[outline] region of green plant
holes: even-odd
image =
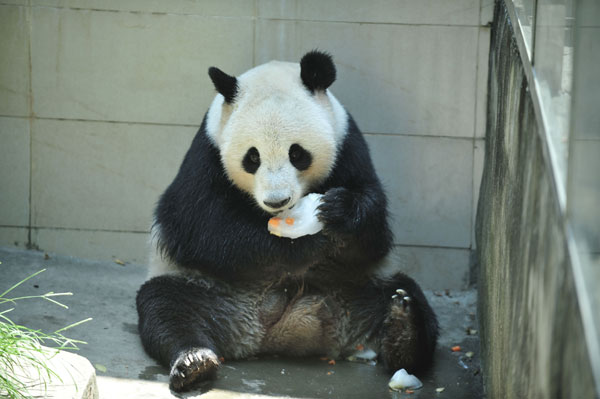
[[[46,270],[42,269],[10,287],[0,295],[0,397],[6,397],[18,399],[32,398],[28,390],[34,386],[45,386],[53,377],[62,382],[59,376],[48,367],[46,363],[61,350],[78,350],[77,344],[85,344],[85,342],[66,337],[62,333],[71,328],[90,320],[90,318],[74,323],[51,333],[47,333],[16,324],[6,315],[15,308],[1,309],[5,306],[15,305],[17,301],[32,299],[43,299],[68,310],[67,306],[57,301],[56,297],[72,295],[70,292],[60,293],[49,292],[42,295],[33,295],[10,298],[6,296],[17,287]],[[38,375],[32,380],[18,373],[25,368],[32,370]]]

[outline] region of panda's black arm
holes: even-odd
[[[161,197],[155,213],[155,222],[159,232],[158,248],[171,260],[180,265],[214,274],[227,279],[239,279],[256,278],[265,273],[275,274],[299,272],[322,259],[325,253],[333,251],[333,243],[321,233],[293,240],[271,236],[266,228],[269,216],[260,209],[249,196],[237,189],[227,178],[222,168],[218,150],[206,136],[204,121],[185,157],[177,176]]]
[[[324,234],[339,243],[339,250],[335,252],[335,258],[342,262],[355,264],[360,267],[369,265],[383,258],[391,250],[392,236],[387,220],[386,200],[381,195],[378,188],[365,186],[361,189],[350,189],[342,187],[332,188],[325,193],[323,203],[320,207],[320,218],[324,223]]]
[[[358,266],[372,263],[384,257],[389,251],[393,242],[393,236],[388,223],[387,199],[380,182],[376,174],[370,157],[368,147],[361,133],[351,117],[349,117],[349,128],[332,174],[321,189],[324,194],[323,203],[320,207],[320,219],[325,223],[324,233],[328,236],[341,243],[341,250],[335,252],[337,260],[347,263],[353,263]]]
[[[211,252],[213,258],[219,260],[214,271],[222,277],[237,278],[256,277],[261,274],[279,275],[289,273],[301,273],[314,263],[324,259],[325,253],[330,252],[332,248],[332,242],[321,234],[307,236],[292,240],[288,238],[271,235],[268,231],[267,224],[270,215],[265,215],[254,203],[248,203],[241,207],[231,207],[224,203],[222,219],[225,224],[213,231],[215,240],[204,249]]]
[[[241,280],[256,279],[266,275],[273,276],[302,272],[316,262],[323,259],[327,249],[331,249],[331,241],[321,234],[303,237],[295,240],[273,236],[268,232],[267,225],[269,215],[265,214],[249,199],[239,192],[215,193],[211,191],[193,203],[193,208],[185,207],[173,209],[170,216],[157,218],[160,226],[160,240],[159,244],[170,259],[185,267],[202,271],[227,280]],[[159,210],[166,211],[166,206],[159,206]],[[161,203],[168,203],[165,198]]]

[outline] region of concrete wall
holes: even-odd
[[[484,384],[489,398],[596,398],[589,356],[567,244],[565,225],[559,205],[544,141],[541,137],[528,85],[510,21],[503,1],[498,1],[492,35],[490,70],[489,102],[484,171],[482,179],[476,231],[480,269],[478,313],[480,328]]]
[[[297,61],[305,51],[316,48],[332,52],[338,67],[338,80],[331,88],[366,133],[377,168],[387,188],[391,200],[397,246],[395,261],[432,289],[465,287],[468,277],[475,205],[483,156],[484,118],[491,0],[404,0],[400,1],[264,0],[151,1],[133,0],[0,0],[0,244],[26,246],[83,257],[144,262],[152,211],[157,198],[172,179],[215,91],[205,71],[213,64],[234,75],[271,59]]]

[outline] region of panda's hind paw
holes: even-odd
[[[404,289],[397,289],[395,294],[392,297],[393,301],[392,305],[398,309],[402,312],[407,313],[410,311],[409,307],[412,301],[412,299],[407,293]]]
[[[187,391],[195,387],[197,383],[201,382],[208,379],[212,379],[216,376],[216,372],[221,365],[216,354],[211,349],[205,348],[194,348],[182,352],[173,363],[170,372],[170,389],[176,392],[180,392]]]

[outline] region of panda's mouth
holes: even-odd
[[[295,203],[290,206],[276,210],[270,211],[267,212],[274,216],[277,216],[292,209],[293,209],[296,204]]]
[[[284,209],[281,209],[270,213],[273,214],[275,216],[276,216],[284,212],[292,209],[293,207],[294,209],[295,204],[292,205]]]

